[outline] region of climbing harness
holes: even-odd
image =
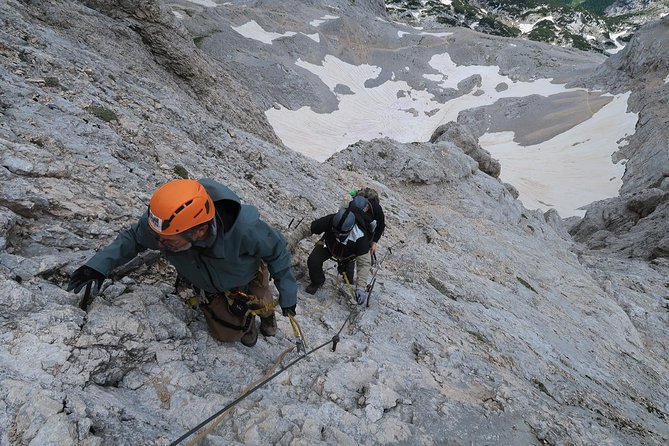
[[[275,308],[280,302],[276,299],[271,303],[257,308],[257,296],[249,294],[239,289],[234,289],[225,292],[224,294],[229,306],[231,312],[238,316],[259,315],[275,309]]]
[[[187,432],[169,445],[175,446],[214,420],[216,420],[211,426],[197,436],[189,446],[193,446],[215,429],[232,410],[238,404],[259,389],[299,362],[326,346],[332,343],[332,351],[335,352],[340,339],[340,335],[356,312],[355,310],[351,310],[338,331],[331,339],[307,351],[306,341],[302,329],[293,316],[288,316],[296,339],[296,347],[291,346],[282,353],[272,367],[258,380],[245,389],[240,396],[220,410]],[[376,268],[373,274],[368,293],[367,306],[369,306],[369,297],[375,283],[376,276],[383,262],[392,252],[392,248],[405,241],[401,240],[390,247],[384,257],[378,262],[374,256],[374,264]],[[293,360],[279,370],[275,371],[287,354],[297,347],[298,357]],[[246,311],[263,312],[267,311],[270,306],[272,310],[279,301],[274,301],[273,303],[260,309],[248,310]],[[343,276],[350,290],[354,290],[344,271]],[[305,351],[300,355],[300,351]]]
[[[254,321],[256,315],[262,315],[273,310],[279,304],[279,300],[274,300],[269,304],[259,307],[256,296],[251,295],[239,290],[233,290],[215,295],[211,295],[207,298],[209,302],[200,306],[202,311],[219,324],[228,328],[239,331],[247,332]],[[225,298],[230,312],[234,315],[243,318],[243,322],[240,326],[220,318],[210,307],[210,303],[215,299],[221,299]],[[252,299],[250,303],[246,298]],[[249,307],[254,305],[256,308]]]
[[[256,314],[262,318],[264,314],[272,312],[279,304],[279,300],[275,299],[266,305],[257,295],[248,293],[243,289],[235,288],[224,292],[208,294],[204,294],[200,291],[201,301],[201,308],[204,313],[214,321],[223,326],[228,328],[246,333],[254,322]],[[225,304],[227,304],[227,310],[233,315],[238,317],[242,322],[240,326],[222,319],[216,312],[214,305],[219,299],[225,299]],[[248,286],[252,288],[253,285],[262,285],[264,280],[264,263],[260,263],[254,280],[250,282]]]
[[[351,311],[346,319],[337,333],[329,340],[310,350],[299,356],[284,367],[264,379],[243,393],[236,399],[214,414],[187,432],[169,445],[174,446],[179,444],[194,433],[221,415],[227,412],[256,391],[291,367],[327,345],[332,344],[332,352],[336,351],[337,344],[340,340],[339,336],[349,321],[353,314]],[[289,350],[281,354],[285,355]],[[280,357],[278,363],[282,357]]]

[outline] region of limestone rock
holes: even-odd
[[[500,163],[491,157],[490,153],[481,147],[473,135],[465,126],[452,122],[444,125],[437,128],[430,139],[430,142],[438,142],[442,140],[451,141],[459,147],[468,155],[478,162],[480,170],[498,179],[501,170]]]
[[[71,272],[146,211],[148,199],[159,184],[184,175],[221,180],[259,210],[263,218],[284,233],[337,209],[352,186],[368,185],[378,190],[388,223],[377,253],[380,261],[370,307],[350,306],[337,296],[334,264],[326,264],[327,281],[316,297],[304,294],[305,278],[299,281],[297,316],[310,347],[326,345],[304,359],[289,351],[281,364],[299,361],[242,401],[204,441],[213,444],[437,444],[447,440],[459,444],[666,444],[668,436],[667,291],[667,201],[659,175],[640,174],[638,184],[618,199],[591,205],[584,219],[570,230],[580,242],[567,239],[557,213],[525,210],[506,185],[480,168],[483,159],[462,127],[449,126],[436,142],[402,143],[385,138],[356,143],[321,164],[276,144],[262,113],[274,103],[311,101],[319,111],[333,106],[334,92],[320,98],[292,88],[310,83],[290,68],[288,88],[279,81],[280,66],[264,69],[273,52],[300,54],[301,45],[311,45],[304,58],[314,63],[334,47],[352,64],[364,49],[357,36],[375,34],[395,43],[397,32],[384,21],[382,1],[267,2],[261,7],[222,2],[173,2],[174,12],[185,11],[180,23],[162,1],[7,1],[1,4],[0,51],[0,223],[0,361],[0,444],[17,444],[168,444],[232,401],[270,371],[281,353],[296,344],[289,320],[278,315],[279,334],[261,339],[254,348],[216,342],[209,334],[201,311],[186,306],[175,288],[175,271],[154,252],[112,273],[86,313],[78,307],[82,296],[64,291]],[[502,70],[518,79],[555,72],[550,57],[568,50],[518,42],[517,52],[505,41],[461,30],[465,43],[452,52],[460,64],[505,58]],[[318,26],[346,27],[342,41],[318,42],[307,36],[251,44],[229,39],[251,16],[269,32],[284,32],[269,25],[298,17],[302,32],[313,36]],[[660,147],[660,106],[655,101],[644,118],[647,140]],[[303,241],[295,246],[293,262],[303,269],[313,244]],[[587,71],[602,58],[569,53],[565,58]],[[192,29],[212,31],[201,49],[194,43]],[[487,124],[457,119],[474,136]],[[220,37],[228,51],[212,54],[220,46],[206,43]],[[283,88],[292,92],[258,107]],[[336,352],[327,343],[341,329]],[[391,78],[385,68],[370,84]],[[638,93],[638,111],[651,98]],[[442,37],[419,38],[431,45]],[[625,87],[636,83],[623,72]],[[631,179],[636,162],[627,165]]]

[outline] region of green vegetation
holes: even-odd
[[[195,36],[193,36],[193,41],[195,45],[200,49],[203,43],[203,42],[206,38],[210,37],[215,34],[220,32],[220,30],[218,29],[213,29],[203,34]]]
[[[530,33],[528,33],[528,38],[531,40],[545,42],[553,42],[557,37],[556,33],[557,29],[553,22],[549,20],[540,20],[534,27]]]
[[[112,121],[119,121],[118,116],[111,110],[107,108],[102,106],[91,105],[84,108],[87,111],[98,118],[108,123]]]
[[[520,283],[528,289],[538,294],[536,290],[525,280],[522,278],[518,276],[516,276],[516,278],[518,281]]]
[[[486,12],[478,7],[480,3],[467,0],[453,0],[450,5],[446,5],[439,0],[387,0],[384,2],[396,11],[419,11],[442,25],[453,26],[470,26],[476,22],[476,30],[485,33],[505,37],[520,37],[522,33],[519,29],[506,23],[507,15],[517,20],[533,22],[539,17],[555,17],[554,21],[546,19],[539,21],[528,34],[522,36],[531,40],[572,47],[584,51],[602,51],[601,42],[591,43],[583,35],[573,34],[569,31],[571,22],[578,14],[586,25],[595,26],[605,32],[617,32],[628,28],[634,16],[648,14],[648,11],[611,17],[603,16],[605,9],[614,4],[616,0],[486,0],[487,11],[505,11],[501,15]],[[633,31],[626,35],[631,36]],[[605,34],[604,39],[609,38]]]
[[[45,79],[44,86],[47,87],[60,87],[59,79],[55,77],[48,77],[46,78]]]
[[[44,142],[41,138],[37,137],[32,137],[31,139],[30,137],[30,142],[40,147],[44,147],[45,143]]]
[[[605,9],[615,2],[611,0],[585,0],[580,6],[595,14],[602,15],[604,14]]]
[[[196,47],[201,48],[202,46],[202,44],[205,38],[209,37],[209,35],[204,35],[200,36],[197,36],[193,37],[193,41],[196,46]]]
[[[642,12],[638,12],[632,13],[608,17],[610,16],[601,17],[606,23],[609,28],[614,28],[620,25],[625,24],[631,21],[635,17],[640,17],[645,15],[647,13]]]
[[[569,33],[568,34],[570,38],[571,38],[573,47],[584,51],[588,51],[593,49],[586,39],[582,36]]]
[[[542,382],[535,378],[531,380],[533,385],[534,384],[540,391],[544,393],[548,396],[553,399],[555,399],[551,394],[546,387]]]
[[[554,8],[572,8],[583,9],[598,15],[602,15],[607,7],[613,4],[616,0],[529,0],[525,1],[521,0],[499,0],[490,2],[492,6],[501,6],[508,10],[514,10],[519,11],[527,9],[539,7],[543,5],[547,5]]]
[[[461,0],[454,0],[452,4],[453,9],[456,13],[461,14],[467,17],[475,18],[478,13],[478,9],[470,5],[467,1]]]
[[[485,28],[489,34],[501,36],[506,37],[516,37],[520,35],[521,31],[517,28],[506,25],[500,21],[492,14],[488,14],[479,20],[479,27]]]
[[[436,21],[441,24],[450,26],[454,26],[458,24],[457,20],[454,19],[448,16],[441,16],[437,17]]]
[[[180,165],[175,165],[173,169],[173,172],[178,176],[184,179],[188,179],[189,177],[188,171],[182,166]]]
[[[486,337],[482,334],[479,332],[478,332],[471,330],[467,330],[467,334],[468,333],[474,337],[479,341],[482,343],[488,343],[488,341]]]
[[[434,277],[435,276],[430,275],[427,280],[429,284],[433,287],[443,295],[453,300],[457,300],[457,297],[452,294],[443,283]]]

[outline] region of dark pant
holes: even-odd
[[[321,244],[316,244],[316,245],[308,257],[307,265],[311,282],[315,284],[320,285],[325,282],[325,275],[323,269],[324,262],[333,257],[332,255],[327,247]],[[339,274],[345,272],[349,282],[353,284],[355,263],[353,259],[340,266],[342,267],[338,269]]]

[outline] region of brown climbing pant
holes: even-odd
[[[211,336],[222,342],[232,342],[239,341],[243,335],[251,330],[251,324],[255,324],[255,315],[234,314],[235,306],[231,308],[228,298],[225,293],[207,295],[210,303],[202,308]],[[244,300],[249,309],[257,309],[272,304],[273,300],[271,290],[269,286],[269,272],[266,264],[262,261],[257,276],[248,286],[248,291],[241,294],[230,291],[237,299]],[[275,310],[272,309],[260,314],[261,318],[270,316]]]

